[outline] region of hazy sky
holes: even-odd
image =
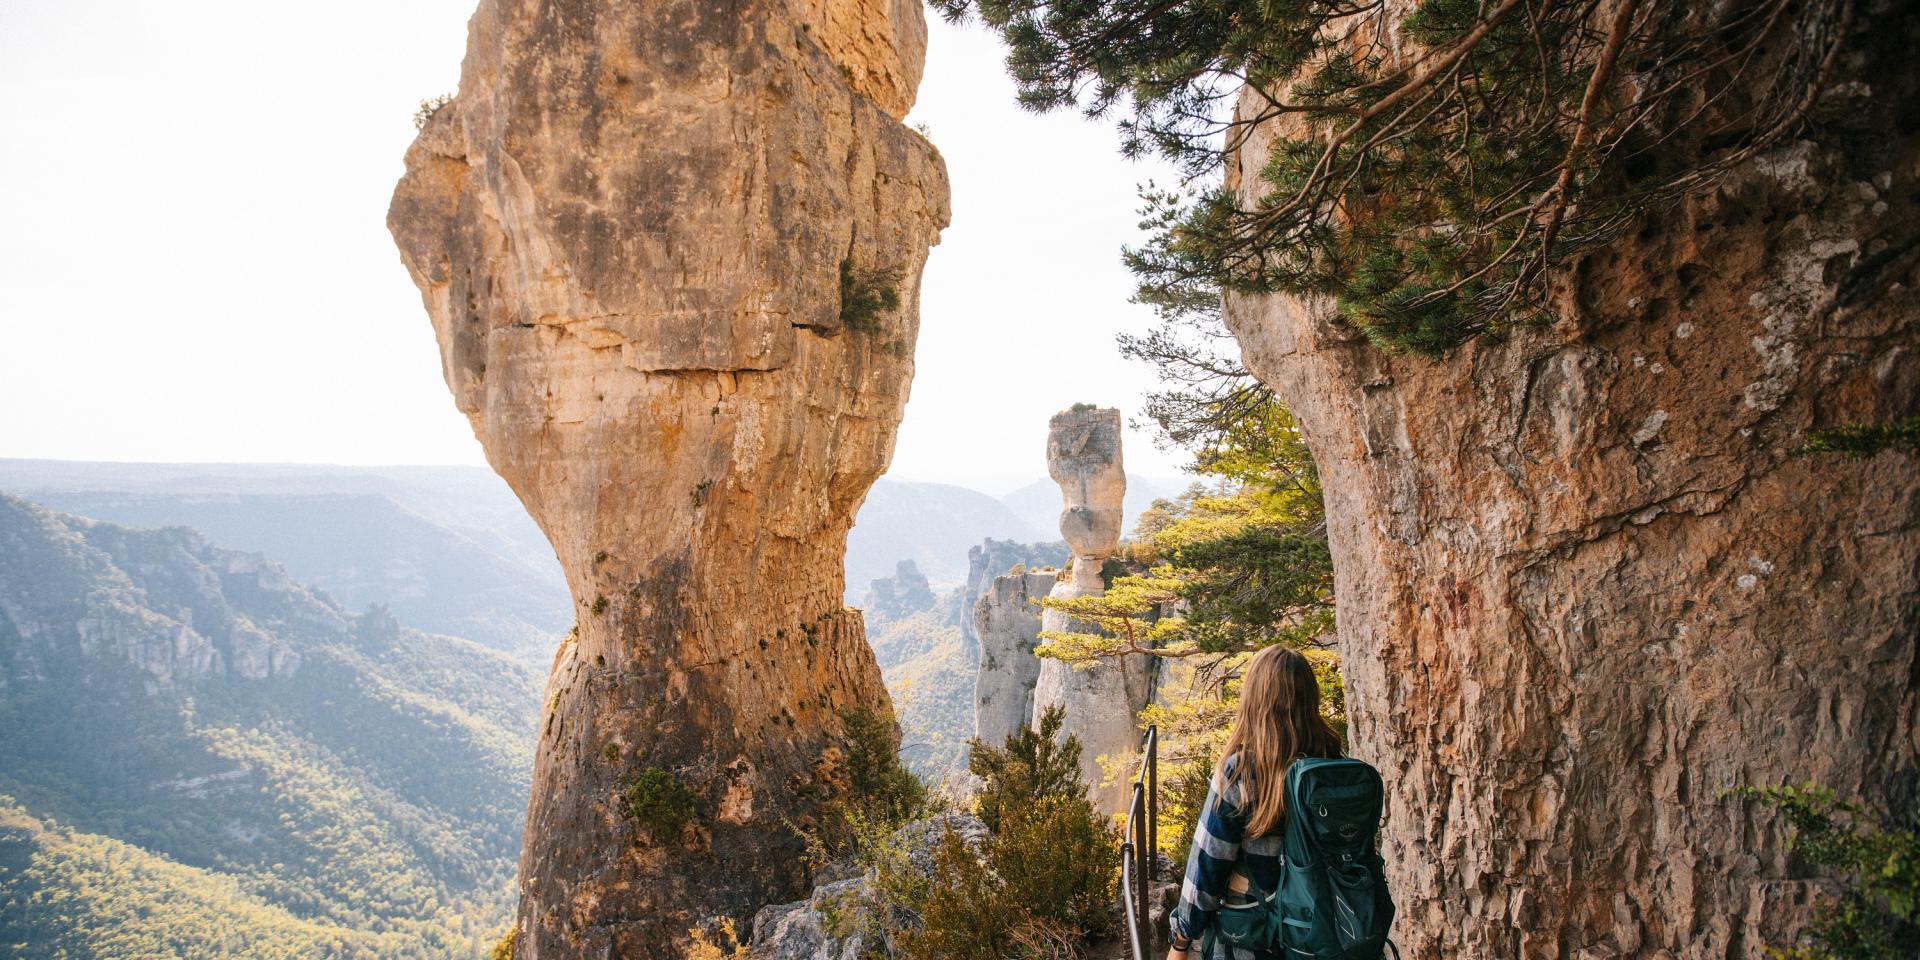
[[[483,457],[443,386],[429,323],[384,227],[384,214],[421,98],[455,89],[472,0],[340,0],[320,6],[228,0],[7,0],[0,8],[0,458],[482,464]],[[1136,235],[1135,184],[1165,172],[1119,159],[1113,130],[1069,114],[1030,116],[1014,106],[997,41],[977,28],[953,28],[933,17],[928,69],[911,122],[926,123],[950,166],[954,218],[926,271],[917,374],[891,475],[962,484],[997,493],[1042,476],[1046,416],[1082,399],[1135,411],[1152,372],[1116,354],[1113,333],[1148,326],[1147,312],[1126,302],[1132,285],[1117,252]],[[1180,462],[1134,432],[1125,451],[1131,471],[1169,477]]]

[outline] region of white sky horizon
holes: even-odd
[[[485,465],[483,454],[443,384],[430,325],[383,223],[419,100],[455,89],[473,0],[341,0],[316,16],[311,8],[217,0],[164,5],[150,0],[25,0],[0,6],[0,123],[15,136],[0,165],[0,457],[75,460],[328,464],[346,466]],[[1128,302],[1133,282],[1119,261],[1120,246],[1138,239],[1136,183],[1170,177],[1165,167],[1123,161],[1114,129],[1067,112],[1033,116],[1016,107],[998,41],[978,27],[953,27],[931,13],[928,67],[910,123],[925,124],[949,165],[954,218],[924,272],[916,375],[889,478],[954,484],[1000,495],[1043,477],[1046,418],[1077,401],[1117,406],[1132,420],[1154,380],[1150,367],[1119,357],[1113,335],[1150,327],[1150,311]],[[1150,432],[1128,430],[1125,457],[1131,474],[1177,480],[1187,457],[1155,449]]]

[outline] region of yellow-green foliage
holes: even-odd
[[[729,918],[721,918],[708,929],[694,928],[688,931],[687,960],[750,960],[751,954],[746,944],[740,943],[734,922]]]
[[[490,960],[514,960],[519,929],[517,924],[503,934],[491,949]]]
[[[848,328],[856,331],[869,332],[880,329],[882,316],[897,309],[899,305],[898,287],[903,274],[899,268],[871,267],[865,268],[856,266],[851,259],[844,259],[840,265],[841,322]]]
[[[181,864],[138,847],[30,816],[9,797],[0,796],[0,849],[8,852],[0,879],[0,952],[30,943],[33,957],[165,957],[183,960],[226,960],[237,957],[261,960],[437,960],[470,957],[483,948],[484,940],[450,936],[447,926],[428,920],[389,921],[380,932],[318,918],[301,917],[248,891],[233,877]]]
[[[1735,795],[1777,810],[1793,832],[1789,844],[1804,859],[1843,874],[1847,880],[1838,898],[1824,899],[1799,943],[1786,948],[1769,948],[1769,955],[1780,960],[1900,960],[1920,955],[1920,823],[1909,821],[1890,827],[1879,824],[1864,806],[1840,798],[1833,790],[1813,784],[1737,789]]]

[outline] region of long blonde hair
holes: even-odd
[[[1300,652],[1281,646],[1272,646],[1257,652],[1248,665],[1243,679],[1237,712],[1213,780],[1223,796],[1228,786],[1227,759],[1239,754],[1230,778],[1241,786],[1241,806],[1251,806],[1247,836],[1262,836],[1276,829],[1285,814],[1284,775],[1294,760],[1303,757],[1336,757],[1342,755],[1341,740],[1320,713],[1320,691],[1310,663]]]

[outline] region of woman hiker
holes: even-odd
[[[1197,823],[1179,902],[1171,917],[1169,960],[1269,960],[1281,954],[1234,949],[1216,942],[1209,957],[1200,957],[1199,943],[1221,904],[1250,903],[1278,887],[1286,815],[1284,781],[1289,766],[1299,757],[1341,757],[1342,740],[1321,715],[1319,685],[1307,659],[1292,649],[1274,645],[1258,652],[1247,667],[1235,720]]]

